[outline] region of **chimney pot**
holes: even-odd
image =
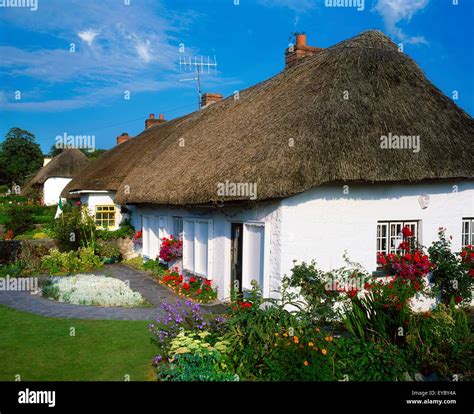
[[[129,134],[125,132],[118,136],[117,139],[117,145],[122,144],[122,143],[127,141],[133,138],[128,135]]]
[[[166,121],[163,114],[159,114],[158,119],[155,119],[155,115],[154,114],[150,114],[149,118],[145,120],[145,129],[147,129],[153,126],[166,122]]]
[[[324,49],[320,48],[306,45],[306,34],[296,34],[296,44],[293,48],[289,48],[286,50],[285,57],[286,68],[294,66],[301,60],[309,56],[315,55]]]
[[[296,42],[297,46],[306,46],[306,35],[304,34],[298,34],[296,37]]]

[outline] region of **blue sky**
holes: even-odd
[[[135,136],[143,130],[145,118],[151,113],[164,113],[167,120],[197,110],[196,83],[178,81],[194,75],[179,68],[179,57],[216,56],[218,71],[203,76],[203,91],[220,92],[226,96],[273,76],[284,68],[284,50],[293,31],[305,31],[310,45],[327,47],[369,29],[381,29],[398,43],[403,42],[405,52],[417,62],[434,84],[451,98],[454,90],[459,92],[457,104],[472,116],[474,112],[474,0],[459,0],[459,5],[453,5],[453,0],[365,0],[363,12],[351,7],[326,7],[326,0],[239,0],[236,6],[233,0],[132,0],[126,5],[127,0],[37,0],[38,9],[3,7],[9,0],[0,0],[0,140],[13,125],[33,132],[46,153],[54,143],[56,135],[95,135],[97,148],[110,148],[115,145],[116,136],[125,131]],[[125,91],[130,91],[130,100],[125,99]],[[21,99],[15,99],[17,91],[21,92]],[[180,44],[184,45],[184,53],[180,51]]]

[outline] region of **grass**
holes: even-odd
[[[0,306],[0,381],[13,381],[16,375],[20,375],[23,381],[124,381],[128,374],[130,381],[146,381],[155,379],[155,372],[150,363],[156,351],[150,341],[151,336],[148,332],[148,321],[101,321],[49,318],[23,312]],[[70,336],[71,328],[75,328],[75,336]]]

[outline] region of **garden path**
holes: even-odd
[[[0,304],[16,309],[48,317],[105,320],[153,320],[164,315],[164,311],[160,308],[160,304],[164,302],[175,303],[177,299],[182,299],[170,290],[160,285],[148,274],[121,264],[106,265],[104,270],[97,274],[104,274],[108,271],[112,271],[112,276],[123,281],[128,281],[131,289],[140,293],[151,305],[150,307],[140,308],[106,307],[84,306],[58,302],[35,295],[27,291],[0,291]],[[223,305],[202,306],[204,312],[218,313],[225,309]]]

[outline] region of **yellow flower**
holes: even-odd
[[[299,342],[299,340],[297,336],[296,337],[295,335],[293,339],[295,344],[298,344]]]
[[[309,364],[309,362],[305,360],[304,362],[304,366],[308,366]]]
[[[328,354],[327,353],[326,349],[321,349],[322,354],[324,355]]]
[[[308,346],[311,347],[315,346],[314,345],[313,342],[308,342]]]
[[[282,334],[284,335],[282,336],[287,337],[288,336],[286,332]]]
[[[277,333],[274,334],[276,338],[277,337],[280,335]]]

